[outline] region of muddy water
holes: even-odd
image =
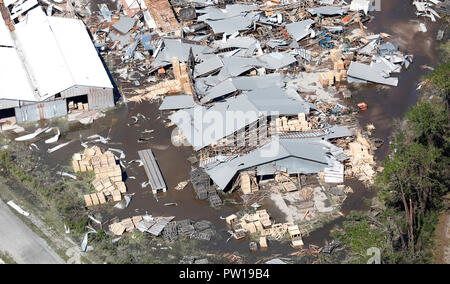
[[[360,114],[359,119],[362,126],[372,123],[376,126],[376,136],[385,140],[386,142],[377,152],[376,157],[380,160],[384,159],[389,151],[389,137],[393,130],[393,124],[396,119],[401,119],[410,106],[414,105],[417,101],[417,84],[428,71],[423,70],[420,66],[425,65],[435,66],[438,59],[435,44],[435,39],[439,25],[428,20],[425,21],[423,17],[417,19],[410,1],[398,0],[382,0],[382,11],[373,13],[376,17],[371,23],[367,24],[368,29],[376,33],[383,32],[390,34],[392,42],[398,44],[405,54],[414,54],[414,62],[407,71],[401,71],[398,87],[389,88],[367,88],[353,93],[352,104],[363,101],[369,105],[368,109]],[[425,33],[418,31],[419,22],[424,22],[429,32]]]
[[[394,129],[394,122],[403,117],[408,109],[417,102],[417,84],[427,72],[419,66],[424,65],[436,66],[438,60],[437,56],[435,39],[439,25],[415,16],[411,1],[397,0],[382,0],[382,11],[372,13],[376,18],[366,25],[370,32],[378,33],[383,32],[391,35],[391,41],[399,46],[404,53],[414,55],[414,62],[409,69],[398,74],[399,82],[398,87],[381,87],[373,85],[368,85],[361,88],[352,90],[353,98],[344,102],[350,106],[362,101],[367,103],[369,107],[358,115],[358,119],[362,127],[372,122],[376,128],[375,137],[385,140],[384,145],[376,151],[375,156],[378,161],[382,161],[390,152],[389,139]],[[363,200],[370,199],[376,196],[376,190],[364,187],[360,182],[352,180],[346,182],[354,191],[344,202],[341,212],[346,215],[351,211],[365,211],[369,209],[368,205]],[[335,226],[339,226],[345,218],[340,217],[312,233],[304,239],[305,243],[322,244],[330,240],[329,233]],[[425,22],[429,32],[425,33],[418,31],[419,22]]]
[[[224,220],[219,219],[242,209],[238,206],[226,204],[218,210],[210,207],[208,202],[197,200],[191,184],[179,191],[173,189],[177,184],[188,179],[191,166],[187,159],[194,154],[191,148],[184,147],[180,148],[173,146],[170,139],[172,130],[165,128],[163,115],[158,109],[158,104],[143,103],[139,104],[130,103],[126,106],[122,105],[89,126],[80,126],[79,124],[59,125],[63,133],[59,143],[74,140],[70,145],[52,154],[46,154],[46,160],[58,170],[63,165],[69,166],[71,155],[83,149],[80,144],[80,139],[96,134],[111,138],[112,142],[106,146],[123,150],[126,154],[125,163],[127,192],[135,194],[128,208],[124,210],[113,209],[118,218],[124,218],[135,215],[148,213],[157,216],[176,216],[176,221],[188,218],[195,220],[207,219],[213,222],[221,237],[218,241],[200,243],[211,252],[239,252],[247,255],[250,262],[270,255],[279,254],[285,256],[294,251],[288,244],[270,243],[266,252],[249,253],[248,240],[226,242],[228,235]],[[409,70],[401,72],[398,88],[382,88],[371,85],[353,91],[353,98],[344,102],[351,105],[364,100],[369,106],[368,110],[359,114],[359,120],[362,126],[372,122],[377,129],[375,136],[383,139],[387,142],[376,152],[376,157],[381,160],[387,155],[389,148],[388,139],[393,129],[393,121],[402,117],[409,107],[416,102],[416,84],[425,73],[419,66],[423,64],[434,66],[437,61],[433,42],[438,28],[427,23],[428,33],[416,32],[418,23],[412,22],[417,19],[409,0],[382,0],[382,12],[374,12],[375,19],[367,25],[370,31],[388,33],[392,35],[392,40],[409,53],[414,54],[414,61]],[[150,187],[142,188],[141,183],[147,180],[144,169],[136,163],[127,163],[138,158],[137,151],[150,148],[153,150],[160,166],[169,191],[153,196]],[[360,182],[351,180],[346,183],[354,189],[354,194],[350,194],[344,203],[342,210],[345,216],[352,210],[364,211],[369,209],[363,199],[372,198],[377,194],[374,190],[365,188]],[[304,239],[305,245],[313,244],[322,245],[329,239],[329,233],[333,227],[342,223],[343,218],[339,218],[317,230]],[[265,202],[263,208],[268,210],[279,223],[284,216],[271,202]],[[133,121],[130,117],[142,113],[148,120],[140,118],[137,124],[130,126],[126,125]],[[146,143],[137,143],[139,137],[152,138]],[[44,151],[49,147],[42,142],[37,145]],[[176,202],[179,206],[165,206],[164,203]],[[143,134],[144,130],[154,130],[153,133]]]

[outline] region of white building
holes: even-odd
[[[0,16],[0,118],[15,116],[18,123],[47,119],[58,116],[67,115],[69,101],[88,103],[90,110],[114,106],[113,85],[82,21],[75,19],[47,16],[39,5],[27,12],[19,22],[14,14],[11,18],[15,23],[12,31],[7,27],[5,19]],[[11,7],[4,7],[11,13]]]

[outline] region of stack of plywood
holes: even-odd
[[[352,167],[352,172],[358,179],[362,181],[366,181],[372,183],[375,175],[375,169],[374,171],[375,164],[373,155],[371,153],[371,146],[367,139],[359,133],[357,135],[357,140],[348,144],[349,149],[344,153],[350,157],[350,164]]]
[[[84,195],[85,202],[88,207],[106,203],[106,199],[104,194],[101,192],[97,193],[89,194],[88,195]]]
[[[77,153],[73,155],[72,164],[75,172],[79,172],[94,171],[96,178],[91,182],[97,193],[91,194],[85,196],[86,206],[94,206],[100,204],[106,203],[105,196],[111,196],[113,201],[120,201],[122,198],[122,193],[126,193],[126,188],[125,184],[122,180],[122,171],[120,165],[117,164],[114,154],[109,151],[103,153],[99,147],[95,146],[90,148],[86,148],[83,154]],[[98,198],[97,194],[102,197],[102,199]]]

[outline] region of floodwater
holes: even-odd
[[[80,124],[67,124],[61,127],[62,137],[58,143],[74,140],[71,144],[51,154],[43,154],[48,156],[45,160],[57,169],[64,165],[68,168],[73,153],[83,150],[80,144],[80,136],[83,142],[86,137],[95,134],[110,138],[112,142],[106,146],[123,150],[126,154],[126,183],[129,193],[135,194],[128,208],[123,210],[113,209],[117,217],[122,218],[148,213],[157,216],[176,216],[176,220],[190,219],[195,220],[210,220],[221,236],[217,242],[201,242],[211,252],[237,252],[248,256],[247,261],[251,262],[272,255],[279,254],[286,256],[295,250],[286,243],[270,242],[268,251],[249,253],[249,240],[225,242],[229,236],[224,220],[220,219],[241,209],[239,206],[227,203],[218,210],[209,206],[209,202],[197,200],[191,184],[179,191],[174,189],[178,183],[189,179],[191,164],[187,159],[195,154],[190,147],[174,147],[171,142],[171,129],[166,128],[164,119],[167,115],[158,110],[158,103],[143,102],[139,104],[120,105],[113,111],[89,126],[80,126]],[[370,85],[358,90],[353,90],[353,98],[344,102],[350,106],[364,100],[370,108],[357,116],[362,127],[371,122],[376,126],[376,137],[384,139],[386,143],[376,152],[376,158],[382,160],[389,152],[389,137],[393,130],[393,122],[402,117],[410,106],[417,102],[416,84],[426,72],[419,67],[423,64],[435,66],[437,60],[433,42],[438,28],[427,22],[428,33],[416,32],[418,24],[411,21],[417,20],[410,1],[398,0],[384,0],[382,4],[382,11],[373,13],[375,19],[366,25],[371,32],[384,32],[392,35],[392,40],[399,45],[404,52],[414,54],[414,61],[409,70],[400,73],[399,87],[393,88],[383,88]],[[149,186],[142,189],[141,183],[147,180],[144,169],[136,163],[127,164],[128,162],[139,159],[137,151],[152,148],[157,159],[168,187],[168,191],[154,196]],[[345,216],[352,210],[364,211],[369,209],[364,200],[372,198],[376,195],[375,190],[366,188],[358,181],[351,180],[345,183],[353,188],[354,193],[349,195],[343,205],[342,211]],[[304,237],[306,247],[310,244],[322,245],[329,240],[329,233],[333,227],[342,223],[343,218],[341,217]],[[263,206],[278,222],[282,222],[283,214],[268,203]],[[127,126],[139,112],[148,119],[139,118],[138,124]],[[44,152],[49,147],[41,141],[38,145]],[[146,143],[138,143],[137,139],[142,138],[152,138]],[[175,202],[179,206],[167,206],[163,204]],[[221,195],[222,199],[230,198],[230,195]],[[142,134],[146,130],[153,130],[152,133]]]

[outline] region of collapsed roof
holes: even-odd
[[[336,159],[332,157],[331,152],[339,148],[326,141],[319,139],[280,139],[274,136],[269,143],[256,150],[242,156],[216,164],[206,168],[206,171],[219,188],[223,190],[238,172],[248,169],[256,167],[258,168],[259,175],[273,174],[282,170],[291,174],[298,173],[309,174],[324,171],[326,168],[331,167],[336,163]]]
[[[229,98],[221,102],[217,102],[210,107],[197,105],[192,108],[178,111],[168,118],[179,127],[188,141],[194,148],[197,151],[235,132],[265,116],[286,115],[296,115],[299,113],[309,114],[310,109],[310,105],[302,100],[299,96],[291,96],[283,89],[279,87],[270,87],[272,88],[261,89],[245,92],[238,96]]]

